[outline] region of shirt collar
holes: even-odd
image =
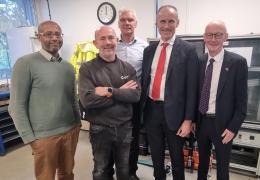
[[[62,59],[59,54],[58,57],[56,57],[52,56],[52,55],[42,48],[42,50],[41,48],[39,52],[44,56],[46,60],[51,61],[55,61],[60,62]]]
[[[208,55],[208,61],[212,58],[216,61],[214,62],[222,62],[224,58],[224,50],[222,47],[222,49],[216,56],[212,57],[210,55]]]
[[[122,36],[121,34],[119,42],[131,45],[132,44],[136,43],[137,39],[135,36],[134,38],[131,42],[127,43],[124,41],[123,42]]]
[[[107,64],[108,63],[114,63],[118,61],[118,58],[116,54],[115,56],[115,60],[110,62],[107,61],[101,57],[99,53],[97,54],[97,58],[96,58],[99,62]]]
[[[169,40],[165,42],[164,41],[163,42],[161,38],[159,44],[162,45],[162,43],[169,43],[169,45],[173,46],[174,43],[176,38],[176,37],[175,33],[172,38]]]

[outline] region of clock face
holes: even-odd
[[[110,3],[108,2],[104,2],[100,4],[98,8],[97,13],[98,18],[101,23],[107,25],[112,24],[116,17],[116,11],[115,7]]]

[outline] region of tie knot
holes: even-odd
[[[215,61],[212,57],[210,60],[210,64],[213,64],[214,60]]]
[[[163,48],[166,48],[169,44],[170,43],[162,43]]]

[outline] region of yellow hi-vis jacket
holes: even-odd
[[[90,61],[96,57],[96,55],[99,51],[95,46],[92,41],[84,41],[86,42],[78,43],[77,42],[74,53],[70,59],[70,62],[73,66],[75,71],[76,77],[76,79],[78,79],[79,69],[82,63],[86,61]]]

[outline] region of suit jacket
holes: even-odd
[[[176,38],[172,48],[173,48],[170,58],[168,69],[166,77],[165,87],[164,108],[164,113],[167,124],[170,129],[174,131],[179,129],[184,119],[194,120],[194,116],[196,115],[197,93],[199,70],[199,63],[197,55],[195,48],[191,44],[180,39]],[[144,110],[149,93],[149,87],[151,80],[151,68],[154,55],[159,42],[157,42],[147,47],[144,51],[142,69],[142,87],[141,100],[140,100],[142,111]],[[144,116],[144,122],[145,120],[145,113]]]
[[[235,133],[237,133],[240,127],[246,116],[247,108],[247,89],[248,69],[246,59],[241,56],[231,52],[224,50],[224,57],[219,79],[216,101],[216,117],[215,124],[217,129],[217,133],[221,135],[226,128],[230,130]],[[208,58],[208,54],[204,54],[200,59],[200,93],[202,88],[204,79],[206,66]],[[197,121],[198,133],[201,119],[201,114],[199,113],[198,123]]]

